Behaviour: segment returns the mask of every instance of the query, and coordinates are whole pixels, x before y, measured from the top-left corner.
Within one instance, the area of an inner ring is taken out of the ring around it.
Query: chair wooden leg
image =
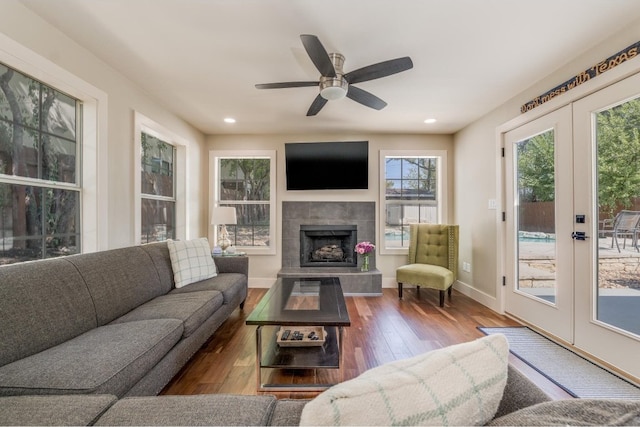
[[[439,305],[440,307],[444,307],[445,290],[440,290],[439,293]]]
[[[450,286],[447,291],[448,293],[449,298],[451,298],[452,292],[452,286]]]
[[[398,283],[398,293],[399,299],[402,299],[403,295],[403,284],[399,282]]]

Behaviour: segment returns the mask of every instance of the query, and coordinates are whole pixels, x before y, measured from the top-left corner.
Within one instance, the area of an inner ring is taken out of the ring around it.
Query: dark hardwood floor
[[[355,377],[366,370],[390,361],[408,357],[446,346],[469,341],[483,336],[477,326],[509,326],[520,325],[514,320],[498,314],[454,290],[452,299],[446,298],[444,308],[438,307],[438,292],[427,289],[405,289],[402,300],[398,300],[396,289],[384,288],[382,297],[345,297],[352,325],[345,329],[343,379],[337,370],[263,370],[263,382],[267,377],[269,382],[337,382]],[[246,326],[244,320],[267,290],[250,288],[244,309],[235,311],[206,344],[199,350],[182,370],[165,388],[162,393],[179,395],[223,393],[252,395],[259,394],[256,390],[256,371],[255,326]],[[511,363],[524,373],[553,398],[566,398],[570,396],[515,357],[511,357]],[[268,392],[280,398],[308,398],[316,396],[318,392]]]

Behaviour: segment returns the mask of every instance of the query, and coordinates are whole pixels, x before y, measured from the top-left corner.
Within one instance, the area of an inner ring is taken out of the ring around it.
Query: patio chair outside
[[[611,234],[612,238],[611,247],[615,245],[619,252],[622,250],[620,250],[618,238],[623,238],[623,248],[626,248],[626,239],[630,237],[633,247],[638,251],[640,251],[638,247],[638,235],[640,232],[640,211],[621,210],[613,220],[607,220],[603,221],[603,228],[599,230],[600,235],[604,236]]]

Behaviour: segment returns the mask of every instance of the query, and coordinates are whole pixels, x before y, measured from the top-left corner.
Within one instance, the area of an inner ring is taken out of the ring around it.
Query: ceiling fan
[[[384,77],[411,69],[414,66],[410,57],[403,57],[374,64],[347,73],[343,73],[344,55],[337,53],[328,53],[317,36],[304,34],[300,37],[307,53],[321,75],[319,81],[305,81],[256,84],[256,89],[274,89],[300,87],[318,86],[320,91],[307,112],[306,116],[315,116],[329,100],[335,100],[347,97],[361,104],[379,111],[387,105],[385,101],[370,93],[352,85],[354,84]]]

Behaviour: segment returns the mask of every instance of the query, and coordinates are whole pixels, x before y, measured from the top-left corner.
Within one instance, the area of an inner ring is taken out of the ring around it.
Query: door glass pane
[[[597,319],[620,329],[640,335],[640,257],[638,239],[640,232],[640,99],[636,98],[596,114],[597,192],[597,201],[599,221],[597,253],[598,262],[597,288]]]
[[[556,300],[555,186],[555,152],[554,131],[552,129],[518,142],[514,150],[517,187],[515,197],[517,205],[517,229],[518,277],[517,286],[520,291],[552,303]]]

